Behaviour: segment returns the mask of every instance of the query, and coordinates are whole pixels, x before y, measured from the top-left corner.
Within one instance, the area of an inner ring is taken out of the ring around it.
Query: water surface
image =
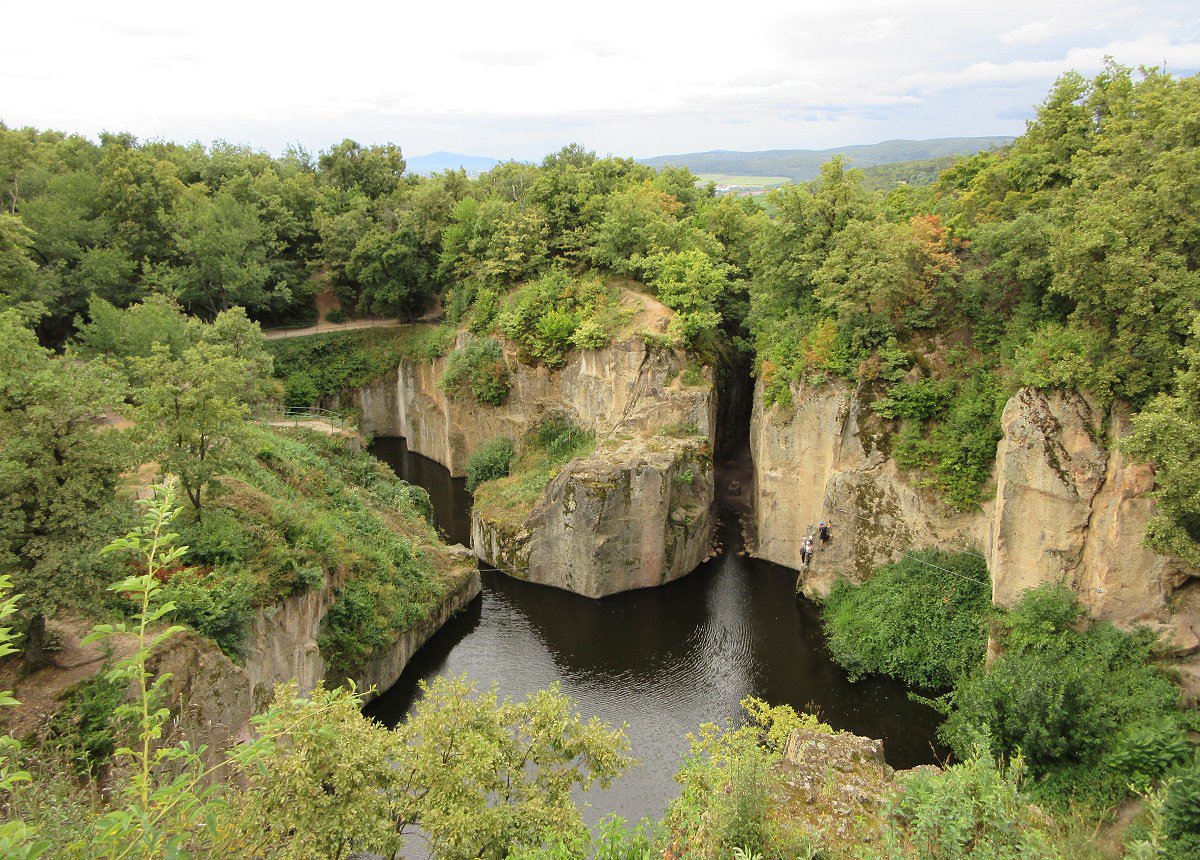
[[[724,526],[723,543],[731,549],[673,584],[595,600],[513,579],[494,571],[483,570],[483,594],[420,649],[398,682],[366,709],[368,714],[392,725],[402,719],[416,701],[418,682],[440,675],[469,675],[484,687],[497,682],[501,693],[517,699],[557,681],[583,714],[627,726],[633,754],[641,762],[606,792],[588,792],[591,821],[611,812],[631,820],[659,817],[678,790],[672,778],[688,745],[684,736],[704,721],[725,722],[740,714],[739,701],[750,695],[814,712],[836,728],[884,740],[888,762],[898,769],[935,761],[934,731],[940,717],[930,709],[909,700],[902,685],[881,679],[852,683],[827,654],[816,605],[794,595],[795,571],[735,553],[741,537],[733,527]],[[370,448],[405,478],[430,490],[439,526],[452,542],[469,540],[469,493],[438,464],[407,451],[401,439],[379,439]]]

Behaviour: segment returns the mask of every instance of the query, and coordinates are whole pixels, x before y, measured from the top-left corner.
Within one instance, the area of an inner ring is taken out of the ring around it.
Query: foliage
[[[174,605],[173,619],[215,642],[224,653],[235,658],[244,657],[245,644],[252,620],[255,592],[253,580],[235,565],[201,575],[195,570],[181,571],[172,576],[163,590],[163,597]]]
[[[13,311],[0,313],[0,569],[12,570],[16,587],[23,593],[21,629],[26,635],[25,659],[35,665],[43,659],[44,618],[61,605],[94,602],[94,593],[103,580],[94,579],[95,567],[82,559],[100,548],[92,526],[108,518],[120,472],[130,458],[121,433],[97,429],[96,420],[123,397],[124,386],[112,372],[99,362],[78,362],[69,357],[54,356],[42,347]]]
[[[72,765],[80,777],[90,776],[99,768],[107,764],[115,750],[116,742],[115,728],[112,724],[113,715],[125,696],[125,686],[101,674],[93,676],[74,686],[63,696],[61,706],[48,723],[49,736],[53,743],[64,747]]]
[[[1022,751],[1039,796],[1061,801],[1070,798],[1105,805],[1126,796],[1131,782],[1160,778],[1175,756],[1170,736],[1183,734],[1176,709],[1179,692],[1151,663],[1151,636],[1121,632],[1104,621],[1080,626],[1082,613],[1069,589],[1059,586],[1046,586],[1027,592],[996,633],[1001,651],[986,672],[981,667],[959,681],[951,697],[952,710],[940,733],[959,755],[968,756],[982,737],[994,755],[1009,756]],[[1154,725],[1149,741],[1144,733]]]
[[[688,735],[690,749],[676,778],[682,787],[681,795],[669,806],[666,823],[672,838],[672,856],[686,859],[729,857],[736,847],[750,854],[767,852],[789,855],[786,833],[771,816],[771,809],[779,778],[776,768],[781,759],[789,732],[801,728],[829,733],[833,730],[810,715],[797,713],[788,706],[770,707],[763,701],[747,697],[742,704],[749,720],[743,725],[722,727],[711,723],[703,724],[696,735]]]
[[[984,561],[976,556],[929,550],[908,554],[898,562],[879,568],[860,586],[839,579],[827,599],[822,612],[833,657],[855,678],[868,673],[888,674],[918,688],[945,689],[981,664],[986,646],[985,620],[991,607],[991,587]]]
[[[883,858],[927,858],[937,860],[1015,860],[1022,857],[1055,860],[1065,857],[1051,819],[1031,804],[1022,792],[1023,762],[1019,756],[1008,766],[999,765],[984,751],[939,773],[917,772],[905,777],[884,813],[885,828],[879,844],[868,849],[865,856]]]
[[[500,700],[494,688],[482,693],[464,679],[438,678],[430,685],[422,685],[423,696],[409,719],[397,728],[396,762],[410,789],[406,801],[411,807],[407,820],[427,833],[434,856],[448,858],[504,858],[511,847],[534,847],[567,834],[582,834],[585,828],[571,793],[597,785],[605,787],[630,764],[626,735],[595,719],[584,720],[556,687],[534,693],[523,701]]]
[[[570,416],[552,412],[543,416],[529,428],[518,455],[512,461],[507,476],[476,484],[474,491],[474,508],[493,521],[520,524],[532,509],[563,465],[576,458],[588,455],[595,446],[595,435],[578,427]]]
[[[512,440],[506,437],[497,437],[480,445],[468,458],[466,470],[467,474],[466,487],[469,492],[473,492],[481,483],[508,476],[515,452]]]
[[[517,344],[523,360],[543,363],[550,367],[559,367],[565,362],[566,354],[573,348],[597,349],[608,345],[619,322],[619,291],[595,277],[580,278],[560,269],[553,269],[537,279],[521,286],[511,295],[505,308],[496,318],[496,327],[507,337]],[[476,313],[480,309],[476,299]]]
[[[503,403],[509,391],[509,373],[501,345],[491,337],[473,340],[450,354],[438,386],[454,397],[471,396],[480,404],[497,406]]]
[[[1157,500],[1155,514],[1147,525],[1146,543],[1157,551],[1176,555],[1193,563],[1200,563],[1200,314],[1192,331],[1198,343],[1182,350],[1187,366],[1178,373],[1173,393],[1158,396],[1134,420],[1134,432],[1125,444],[1128,451],[1137,458],[1154,462]]]

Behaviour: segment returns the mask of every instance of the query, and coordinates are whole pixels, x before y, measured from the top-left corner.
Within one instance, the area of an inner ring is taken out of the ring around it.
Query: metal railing
[[[276,424],[288,423],[294,426],[301,426],[305,423],[314,422],[321,422],[346,432],[357,432],[357,426],[355,418],[352,414],[316,407],[288,407],[274,413],[257,417],[261,422]]]

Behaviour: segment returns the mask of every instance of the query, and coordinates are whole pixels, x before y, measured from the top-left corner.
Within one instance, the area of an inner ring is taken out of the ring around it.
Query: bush
[[[951,696],[952,712],[939,734],[960,756],[970,755],[983,735],[993,754],[1001,757],[1024,753],[1039,796],[1059,801],[1074,798],[1107,806],[1128,795],[1131,771],[1149,769],[1142,777],[1156,779],[1173,755],[1170,735],[1184,733],[1177,710],[1178,690],[1152,663],[1152,635],[1124,633],[1106,622],[1084,623],[1073,593],[1064,586],[1048,585],[1028,592],[996,632],[1001,652],[986,672],[980,668],[961,680]],[[1153,726],[1151,741],[1137,728]]]
[[[284,388],[284,404],[290,408],[305,408],[311,406],[318,400],[319,392],[311,376],[305,372],[296,372],[286,378]]]
[[[162,591],[164,599],[175,603],[174,619],[178,622],[213,640],[223,653],[238,661],[245,655],[246,641],[253,616],[252,604],[255,590],[251,579],[240,566],[196,576],[194,571],[185,571],[173,577]]]
[[[509,373],[500,344],[490,337],[474,340],[451,353],[438,386],[453,397],[461,397],[469,394],[479,403],[497,406],[503,403],[509,391]]]
[[[888,419],[905,418],[924,420],[935,416],[942,412],[951,401],[954,393],[954,385],[950,381],[926,378],[910,383],[897,383],[891,386],[886,396],[874,402],[871,408],[878,414]]]
[[[251,553],[252,543],[242,516],[226,508],[212,507],[206,510],[204,520],[190,523],[182,528],[181,542],[189,548],[184,560],[191,565],[218,565],[244,561]]]
[[[837,581],[822,610],[833,658],[847,669],[853,679],[869,673],[886,674],[922,688],[946,688],[982,663],[986,647],[985,618],[991,607],[991,588],[985,563],[976,556],[930,550],[914,553],[898,562],[877,569],[865,583],[858,585]]]
[[[468,458],[466,472],[466,489],[472,493],[481,483],[503,477],[508,475],[515,452],[512,440],[505,437],[497,437],[479,446]]]
[[[984,752],[941,773],[919,771],[903,778],[901,787],[885,810],[884,833],[877,850],[867,852],[869,857],[933,860],[1056,860],[1064,856],[1049,828],[1051,821],[1028,803],[1021,791],[1022,762],[1019,758],[1009,767],[1000,767]]]
[[[326,316],[327,321],[331,323],[338,324],[345,322],[347,318],[346,312],[342,307],[331,309]]]
[[[113,720],[114,712],[124,699],[124,684],[108,679],[106,672],[102,671],[69,689],[63,697],[61,706],[48,723],[51,740],[62,746],[73,767],[81,777],[91,775],[111,758],[116,747]]]

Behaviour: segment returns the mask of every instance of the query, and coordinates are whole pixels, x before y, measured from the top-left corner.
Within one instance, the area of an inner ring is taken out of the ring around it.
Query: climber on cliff
[[[801,561],[804,566],[808,565],[813,555],[814,548],[812,534],[803,539],[801,550]]]
[[[818,535],[821,545],[822,550],[829,544],[832,539],[831,528],[825,521],[821,521],[818,528]]]

